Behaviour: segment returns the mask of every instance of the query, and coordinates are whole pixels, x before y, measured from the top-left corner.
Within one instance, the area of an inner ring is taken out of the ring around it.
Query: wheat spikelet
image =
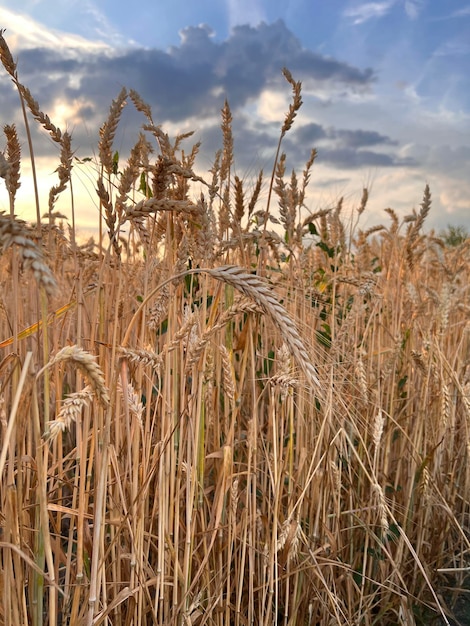
[[[12,199],[14,200],[17,191],[20,186],[20,169],[21,149],[15,125],[5,125],[3,130],[7,139],[6,156],[6,162],[4,155],[0,152],[0,171],[2,168],[2,158],[5,165],[5,180],[7,188]]]
[[[38,103],[32,95],[29,89],[17,81],[17,86],[20,93],[27,105],[34,119],[47,131],[54,142],[60,143],[62,139],[62,133],[60,129],[54,125],[47,114],[43,113]]]
[[[292,374],[291,357],[290,351],[285,341],[277,352],[276,356],[277,372],[270,378],[270,383],[275,386],[279,386],[281,400],[284,401],[288,395],[299,383],[298,379]]]
[[[160,126],[156,126],[153,124],[147,124],[143,126],[144,131],[145,130],[152,133],[156,139],[160,148],[163,157],[169,159],[173,159],[173,152],[171,144],[167,133],[164,132]]]
[[[232,482],[230,490],[230,506],[232,514],[234,518],[234,524],[235,522],[239,499],[239,479],[235,478]]]
[[[60,433],[70,429],[71,425],[77,421],[84,407],[90,406],[92,395],[92,387],[88,385],[81,391],[71,393],[64,399],[57,418],[46,423],[46,430],[43,436],[53,442]]]
[[[127,404],[130,412],[136,419],[140,427],[143,427],[142,417],[144,409],[140,396],[137,393],[131,383],[128,380],[126,384],[127,400]],[[118,382],[118,388],[124,398],[124,391],[122,387],[121,381]]]
[[[440,297],[439,316],[440,317],[439,324],[439,332],[441,335],[444,334],[448,327],[449,315],[451,310],[452,304],[452,292],[451,285],[447,282],[443,285]]]
[[[151,147],[143,133],[139,133],[138,140],[131,150],[126,166],[121,174],[118,189],[119,195],[115,204],[118,215],[121,216],[124,210],[128,195],[139,176],[142,161],[148,161],[148,156],[151,151]]]
[[[169,286],[165,285],[160,292],[159,296],[152,305],[149,310],[149,314],[148,325],[151,330],[156,330],[164,319],[168,313],[168,309],[170,300],[170,293]]]
[[[127,92],[125,88],[122,88],[117,98],[112,102],[107,119],[100,129],[100,140],[98,145],[100,161],[109,176],[113,171],[114,164],[113,161],[112,146],[117,128],[121,115],[123,109],[126,104]]]
[[[143,349],[133,349],[121,347],[119,351],[121,357],[126,359],[135,364],[141,364],[145,366],[150,365],[159,374],[164,359],[164,355],[156,353],[152,351]]]
[[[197,363],[205,347],[213,336],[220,330],[225,327],[227,323],[237,315],[241,313],[261,313],[262,309],[255,303],[247,299],[239,299],[223,313],[214,325],[204,331],[196,343],[192,347],[187,359],[186,368],[188,370]]]
[[[380,451],[379,450],[380,444],[382,437],[385,422],[385,418],[380,407],[375,417],[373,427],[372,434],[372,438],[376,452]]]
[[[279,303],[275,295],[269,288],[265,282],[255,275],[247,273],[244,269],[236,266],[222,266],[218,268],[204,270],[216,279],[231,285],[255,301],[263,311],[273,322],[280,332],[284,340],[289,347],[312,388],[319,390],[320,384],[316,370],[310,359],[298,332],[284,307]]]
[[[431,208],[431,195],[429,185],[426,184],[420,210],[419,215],[413,215],[413,221],[408,230],[405,249],[408,265],[411,271],[414,268],[416,257],[415,247],[419,236],[419,232]]]
[[[8,74],[16,80],[16,64],[14,61],[9,48],[3,36],[5,29],[0,29],[0,59],[4,67]]]
[[[153,126],[153,121],[152,116],[151,107],[143,100],[138,92],[130,88],[129,92],[129,96],[135,107],[138,111],[144,114]]]
[[[70,179],[72,167],[73,152],[71,146],[71,135],[66,131],[62,136],[60,143],[61,144],[60,163],[59,167],[56,169],[59,179],[59,184],[52,187],[49,193],[49,212],[52,213],[58,196],[65,190]]]
[[[234,374],[229,352],[224,345],[219,345],[219,351],[221,356],[222,364],[223,377],[224,389],[225,393],[230,400],[233,401],[235,396]]]
[[[367,382],[367,378],[366,371],[362,355],[359,355],[355,364],[355,371],[356,377],[359,383],[359,389],[361,393],[362,399],[365,405],[367,405],[369,398],[369,392]]]
[[[249,219],[253,212],[261,191],[263,179],[263,170],[261,170],[258,175],[248,206],[247,211]]]
[[[224,105],[221,111],[222,120],[221,127],[223,135],[223,146],[222,159],[220,169],[220,177],[221,181],[228,180],[230,176],[230,171],[233,160],[233,146],[232,123],[232,117],[230,107],[228,101],[225,100]]]
[[[305,168],[303,171],[302,182],[300,189],[298,203],[300,208],[304,204],[306,191],[309,183],[310,177],[310,172],[315,160],[317,156],[317,150],[312,148],[309,158],[306,163]]]
[[[53,295],[57,286],[56,281],[50,269],[45,261],[41,250],[30,238],[29,232],[21,223],[14,218],[7,216],[2,212],[0,215],[0,252],[3,252],[13,245],[16,245],[19,251],[21,260],[26,268],[30,269],[39,285],[44,288],[48,295]]]
[[[165,199],[151,198],[149,199],[140,201],[133,206],[126,209],[124,221],[132,219],[161,211],[169,211],[182,212],[191,214],[197,211],[197,205],[187,200],[179,200]]]
[[[76,345],[64,347],[52,357],[47,365],[38,372],[37,377],[46,369],[60,362],[69,361],[75,364],[90,382],[93,390],[98,398],[104,406],[110,405],[110,400],[103,373],[96,361],[94,356],[84,350]]]
[[[301,90],[301,82],[295,82],[290,72],[287,68],[283,68],[282,72],[287,81],[291,84],[293,93],[293,101],[289,106],[289,110],[285,118],[281,131],[281,138],[285,135],[287,131],[291,128],[298,111],[302,105]]]
[[[380,524],[384,532],[388,532],[390,527],[389,526],[388,516],[386,502],[383,490],[379,483],[375,482],[373,485],[373,492],[375,493],[378,507],[379,514]]]
[[[245,212],[244,200],[243,183],[238,176],[235,176],[235,205],[234,220],[233,231],[235,236],[236,236],[241,225],[242,220]]]

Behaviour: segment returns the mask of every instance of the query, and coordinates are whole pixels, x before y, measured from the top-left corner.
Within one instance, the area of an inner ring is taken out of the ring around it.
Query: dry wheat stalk
[[[218,268],[204,270],[215,278],[232,286],[254,300],[277,327],[307,379],[313,389],[320,390],[320,384],[316,370],[309,357],[306,349],[298,332],[284,307],[278,301],[275,295],[264,281],[258,277],[237,266],[222,266]]]
[[[293,93],[293,101],[289,106],[289,110],[286,115],[284,123],[281,130],[281,137],[283,137],[286,133],[291,128],[298,111],[301,107],[302,103],[301,92],[301,82],[295,82],[290,72],[287,68],[283,68],[282,72],[287,81],[291,84]]]
[[[21,149],[15,125],[5,125],[3,130],[7,139],[6,156],[6,162],[3,153],[1,153],[0,164],[0,171],[2,168],[2,158],[5,165],[5,180],[8,191],[13,201],[15,198],[16,192],[20,186],[20,171]]]
[[[233,401],[235,397],[235,393],[234,375],[233,368],[229,352],[224,345],[219,345],[219,352],[221,356],[222,363],[223,379],[224,389],[225,393],[230,400]]]
[[[30,239],[30,234],[27,228],[19,221],[13,217],[7,216],[2,212],[0,215],[0,252],[4,252],[14,244],[19,251],[20,257],[25,267],[31,270],[38,284],[43,287],[48,295],[53,295],[56,290],[57,284],[55,279],[50,269],[46,263],[41,249]]]
[[[47,365],[38,372],[37,378],[47,369],[60,362],[69,361],[75,364],[90,382],[93,390],[98,398],[104,406],[110,405],[110,400],[103,373],[94,356],[76,345],[67,346],[58,351],[49,361]]]
[[[47,114],[43,113],[38,103],[32,95],[29,89],[17,81],[17,86],[20,93],[27,105],[34,119],[47,131],[54,142],[60,143],[62,139],[62,133],[60,129],[53,124]]]
[[[205,347],[213,336],[220,330],[225,327],[227,323],[237,315],[241,313],[261,313],[262,309],[255,303],[248,299],[238,299],[233,305],[223,312],[214,325],[204,331],[196,343],[192,346],[187,358],[186,369],[188,370],[197,363]]]
[[[150,365],[158,374],[164,361],[164,354],[158,354],[152,351],[143,349],[133,349],[121,347],[119,350],[120,355],[131,362],[137,364]]]
[[[431,195],[429,185],[426,184],[420,210],[419,215],[413,215],[413,221],[409,227],[407,235],[405,248],[408,265],[411,271],[414,268],[416,259],[416,249],[418,241],[419,233],[430,210],[431,206]]]
[[[17,73],[16,69],[17,69],[16,63],[14,61],[9,48],[3,36],[5,29],[0,29],[0,59],[5,69],[12,78],[16,79]]]
[[[193,202],[186,200],[181,200],[163,199],[152,198],[138,202],[132,206],[127,208],[125,214],[125,220],[129,220],[161,211],[170,211],[181,212],[191,214],[198,211],[198,207]]]
[[[224,105],[221,111],[222,120],[221,127],[223,135],[223,147],[222,158],[219,175],[221,181],[228,181],[230,176],[230,171],[233,161],[233,146],[232,123],[232,117],[230,107],[228,101],[225,100]]]
[[[151,124],[153,125],[153,121],[152,116],[151,107],[143,100],[138,92],[130,88],[129,92],[129,96],[137,110],[145,115]]]
[[[109,176],[112,174],[114,165],[113,161],[112,146],[117,128],[123,109],[126,104],[127,92],[125,88],[122,88],[117,98],[112,102],[107,119],[100,129],[100,140],[98,145],[99,151],[100,162]]]
[[[126,382],[127,400],[127,405],[131,413],[136,419],[140,427],[143,427],[142,416],[144,411],[144,407],[141,401],[141,398],[132,385],[129,381]],[[124,391],[122,387],[121,380],[118,383],[118,389],[124,398]]]
[[[66,188],[71,176],[73,154],[71,146],[71,136],[68,132],[64,132],[60,141],[61,148],[60,157],[60,163],[56,171],[59,179],[59,184],[52,187],[49,193],[49,213],[52,213],[56,201],[58,197]]]
[[[277,372],[271,377],[270,382],[273,386],[279,386],[281,399],[283,402],[292,390],[299,385],[299,380],[293,375],[291,361],[291,354],[289,348],[285,342],[280,347],[276,355]]]
[[[245,213],[244,199],[243,184],[242,180],[237,176],[235,176],[234,184],[235,190],[235,200],[234,223],[232,229],[234,233],[235,237],[239,231],[241,227],[241,223]]]
[[[47,421],[44,436],[52,442],[57,438],[59,434],[69,430],[72,424],[76,423],[84,408],[90,406],[92,397],[92,387],[88,385],[81,391],[71,393],[65,398],[62,404],[58,415],[55,420]]]

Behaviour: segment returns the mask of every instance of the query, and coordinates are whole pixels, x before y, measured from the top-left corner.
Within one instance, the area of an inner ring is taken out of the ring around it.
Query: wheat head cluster
[[[206,177],[195,171],[200,144],[190,145],[191,132],[171,139],[153,118],[151,108],[135,91],[124,89],[114,99],[99,134],[93,172],[97,220],[95,237],[84,243],[77,231],[73,173],[84,165],[75,157],[71,134],[56,127],[20,79],[18,69],[2,32],[0,36],[0,61],[19,97],[22,127],[3,125],[5,151],[0,154],[0,193],[9,210],[0,213],[0,623],[8,625],[302,625],[449,624],[458,590],[463,590],[470,565],[470,407],[469,242],[452,245],[424,228],[432,194],[426,186],[420,207],[402,218],[386,208],[383,225],[366,228],[368,192],[347,217],[342,203],[313,212],[308,207],[308,187],[317,152],[313,149],[302,173],[289,173],[282,143],[302,106],[301,83],[283,70],[292,99],[281,126],[272,171],[250,180],[236,176],[230,105],[226,102],[221,111],[221,146]],[[45,211],[35,190],[36,222],[26,223],[14,214],[23,158],[36,172],[31,125],[39,125],[46,141],[56,146],[58,164]],[[125,106],[134,107],[143,119],[133,147],[125,157],[113,145]]]

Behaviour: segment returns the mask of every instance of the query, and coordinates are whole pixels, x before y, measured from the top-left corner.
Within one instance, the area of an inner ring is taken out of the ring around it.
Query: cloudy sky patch
[[[226,97],[231,106],[234,123],[237,173],[246,179],[262,168],[269,172],[291,91],[280,70],[287,66],[296,80],[302,80],[304,105],[284,143],[290,166],[302,169],[312,147],[318,147],[309,200],[311,211],[319,210],[329,188],[334,200],[340,187],[350,198],[361,191],[363,182],[374,178],[369,220],[381,221],[384,207],[391,206],[404,213],[419,204],[425,183],[430,182],[434,203],[429,224],[443,227],[450,221],[470,225],[470,87],[470,49],[467,36],[470,23],[470,4],[460,0],[438,3],[427,0],[378,0],[372,3],[349,0],[328,3],[318,0],[225,0],[204,0],[189,4],[184,0],[143,1],[136,5],[124,0],[23,0],[19,11],[16,0],[4,0],[0,9],[0,26],[18,64],[19,76],[55,123],[72,131],[78,156],[91,155],[96,147],[98,129],[106,117],[111,102],[123,86],[137,90],[152,107],[155,121],[172,133],[195,129],[194,139],[202,141],[200,167],[208,169],[215,152],[221,145],[220,110]],[[2,124],[15,122],[22,128],[17,96],[8,77],[0,72],[0,112]],[[124,154],[136,140],[142,118],[128,103],[115,146]],[[58,163],[51,142],[35,127],[35,146],[49,182]],[[18,196],[27,218],[26,180]],[[7,200],[0,181],[0,209],[7,209]]]

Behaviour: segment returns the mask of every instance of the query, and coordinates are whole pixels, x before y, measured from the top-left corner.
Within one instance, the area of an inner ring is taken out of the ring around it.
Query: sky
[[[196,132],[187,145],[188,152],[194,141],[202,141],[197,170],[209,179],[215,152],[221,147],[220,111],[226,97],[232,110],[235,145],[235,171],[248,185],[261,169],[270,174],[280,131],[292,94],[280,70],[285,66],[302,85],[303,107],[283,143],[288,167],[301,173],[313,147],[319,151],[312,172],[306,211],[334,207],[341,196],[347,211],[357,207],[365,185],[370,191],[369,207],[361,217],[361,228],[390,221],[384,210],[390,206],[401,218],[419,209],[425,185],[430,184],[433,202],[426,226],[439,230],[451,224],[470,228],[470,0],[205,0],[100,0],[1,0],[0,27],[18,65],[18,75],[56,125],[71,131],[77,156],[95,156],[99,128],[122,87],[135,89],[152,108],[154,121],[171,136],[191,130]],[[74,167],[74,187],[79,223],[86,229],[96,223],[98,209],[93,190],[94,170]],[[40,174],[42,202],[46,213],[48,188],[56,183],[57,151],[45,134],[35,130],[33,138]],[[22,125],[18,97],[7,75],[0,70],[0,123]],[[143,119],[128,105],[114,145],[123,156],[136,141]],[[22,133],[23,175],[16,212],[24,219],[34,219],[26,139]],[[0,210],[9,211],[7,192],[0,179]],[[66,199],[59,210],[67,214]]]

